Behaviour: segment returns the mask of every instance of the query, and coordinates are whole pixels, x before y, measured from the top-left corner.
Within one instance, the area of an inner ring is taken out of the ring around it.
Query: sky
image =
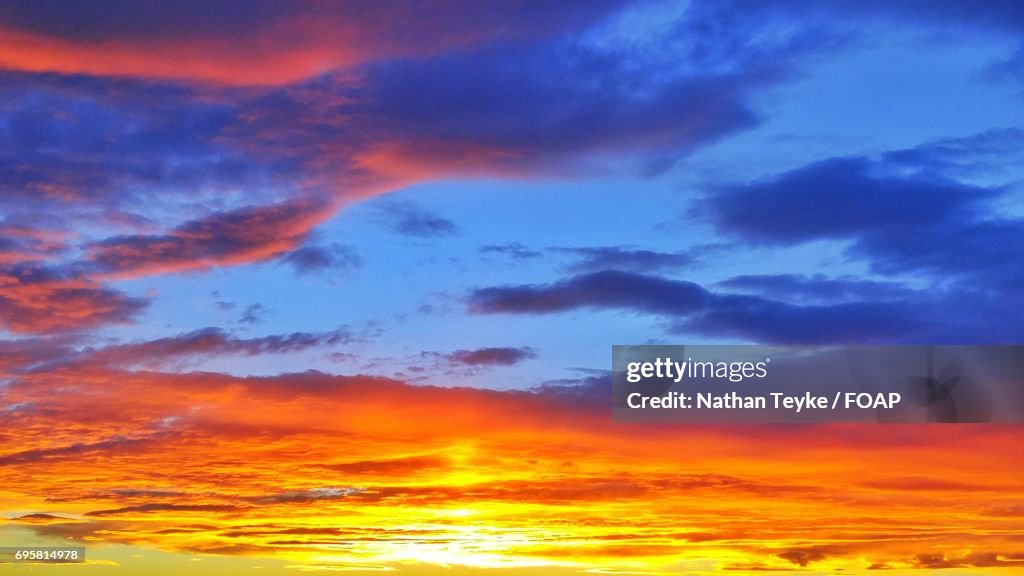
[[[542,574],[868,573],[1001,574],[1024,567],[1024,466],[1013,457],[1024,438],[1018,426],[738,426],[626,425],[610,419],[610,347],[614,344],[1019,344],[1024,335],[1024,6],[1014,0],[537,1],[112,0],[6,1],[0,4],[0,542],[86,545],[88,564],[37,568],[30,573],[128,574],[363,573]]]

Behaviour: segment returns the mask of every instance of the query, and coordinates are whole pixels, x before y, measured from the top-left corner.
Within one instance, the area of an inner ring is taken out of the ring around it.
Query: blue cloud
[[[994,204],[1006,190],[999,188],[973,186],[922,171],[905,173],[893,170],[910,161],[931,167],[948,153],[944,145],[927,149],[887,156],[889,161],[873,161],[864,157],[831,159],[811,164],[764,181],[719,188],[697,208],[722,231],[758,245],[790,245],[825,239],[849,241],[848,256],[866,260],[874,271],[884,274],[925,273],[937,279],[971,279],[993,288],[1019,287],[1024,281],[1024,268],[1018,255],[1024,252],[1024,220],[998,216]]]
[[[468,297],[470,311],[481,314],[547,314],[582,309],[621,309],[649,314],[667,319],[672,332],[720,337],[725,336],[771,343],[867,342],[901,340],[923,332],[926,322],[916,316],[915,305],[894,299],[873,301],[799,305],[751,295],[714,293],[695,283],[627,272],[604,271],[572,277],[552,284],[493,287],[476,290]]]

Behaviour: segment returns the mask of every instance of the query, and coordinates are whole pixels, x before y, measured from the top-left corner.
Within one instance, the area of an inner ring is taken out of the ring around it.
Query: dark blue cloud
[[[310,166],[329,165],[351,177],[391,171],[406,179],[470,173],[524,176],[568,170],[566,163],[616,151],[642,157],[641,169],[670,166],[675,159],[723,137],[757,125],[758,116],[748,101],[754,92],[787,78],[790,56],[739,63],[723,72],[710,72],[681,61],[669,66],[662,55],[641,58],[607,47],[590,46],[574,36],[532,43],[500,42],[424,58],[393,58],[374,60],[343,74],[326,74],[303,83],[274,89],[253,98],[247,105],[243,121],[228,132],[269,158],[285,158]]]
[[[252,162],[240,148],[231,149],[215,139],[236,114],[227,104],[202,99],[190,90],[126,81],[99,81],[94,79],[1,73],[0,87],[0,200],[20,209],[28,202],[41,208],[46,202],[113,207],[132,203],[144,195],[156,193],[166,198],[195,196],[196,186],[244,185],[268,171]]]
[[[576,259],[565,267],[568,271],[579,273],[612,270],[639,272],[654,272],[702,266],[702,256],[720,246],[700,246],[692,249],[669,252],[624,246],[554,247],[538,250],[530,249],[519,242],[500,245],[486,245],[479,249],[482,254],[500,254],[514,260],[523,261],[538,258],[545,255],[570,255]]]
[[[558,248],[554,250],[577,255],[580,259],[569,266],[569,270],[576,272],[590,272],[604,270],[621,270],[639,272],[655,272],[694,266],[700,263],[695,251],[662,252],[658,251],[625,247],[608,246],[606,247]]]
[[[932,322],[922,315],[922,303],[896,298],[906,293],[888,294],[888,299],[820,304],[795,304],[753,295],[714,293],[695,283],[619,271],[605,271],[572,277],[552,284],[494,287],[475,290],[467,301],[472,312],[482,314],[546,314],[583,309],[618,309],[646,313],[668,320],[672,332],[718,337],[730,337],[768,343],[815,343],[903,341],[926,334]]]
[[[879,272],[894,275],[912,271],[926,272],[939,280],[970,280],[978,288],[988,288],[1002,291],[1011,290],[1006,296],[1017,298],[1024,282],[1024,220],[995,218],[973,221],[969,218],[964,221],[955,221],[947,225],[909,227],[903,230],[893,228],[881,230],[858,240],[850,252],[868,259],[873,269]]]
[[[960,178],[976,176],[1003,176],[1006,170],[1019,164],[1024,158],[1024,130],[1018,128],[992,129],[968,136],[939,139],[909,148],[891,151],[882,155],[881,161],[903,170],[907,170],[949,178]]]
[[[115,345],[94,349],[85,349],[81,353],[63,360],[77,363],[128,366],[161,367],[177,363],[183,364],[196,359],[228,355],[255,356],[265,354],[282,354],[299,352],[313,348],[350,344],[355,338],[349,331],[342,329],[319,333],[305,332],[296,332],[285,334],[276,334],[253,338],[239,338],[219,328],[209,327],[184,334],[147,341]]]
[[[984,202],[997,196],[995,191],[928,176],[912,177],[875,173],[879,168],[866,158],[840,158],[818,162],[783,174],[772,179],[719,189],[695,208],[695,214],[709,217],[719,228],[754,243],[784,245],[824,239],[843,239],[887,229],[903,229],[949,225],[965,219],[977,218]]]
[[[698,284],[627,272],[609,270],[576,276],[549,285],[526,285],[484,288],[472,292],[469,301],[470,310],[475,313],[547,314],[583,308],[614,308],[629,309],[656,314],[685,315],[701,310],[713,299],[712,295]]]
[[[934,0],[927,2],[912,0],[721,0],[714,2],[700,3],[696,20],[706,26],[739,29],[756,22],[801,21],[805,27],[821,28],[834,30],[846,27],[851,31],[860,32],[867,42],[873,39],[867,31],[876,29],[879,24],[896,23],[905,26],[911,23],[920,28],[932,28],[983,31],[1012,34],[1024,28],[1024,11],[1016,0],[980,0],[973,2],[963,2],[959,0]]]
[[[97,41],[114,39],[135,40],[232,30],[239,31],[251,31],[254,26],[269,23],[274,19],[293,14],[302,7],[303,2],[282,2],[275,0],[223,0],[213,4],[199,0],[184,0],[172,3],[142,0],[135,1],[115,0],[72,0],[58,4],[51,4],[20,0],[11,0],[0,4],[0,20],[4,25],[23,30],[44,33],[49,36]]]
[[[1024,81],[1024,45],[1011,55],[996,62],[986,71],[985,76],[990,79],[996,81],[1004,81],[1019,82]]]
[[[948,144],[892,154],[880,162],[862,158],[841,158],[814,163],[767,180],[718,189],[694,210],[714,221],[718,229],[757,245],[789,245],[824,239],[849,241],[848,255],[866,260],[875,272],[891,275],[920,271],[939,279],[972,279],[992,288],[1019,287],[1024,281],[1024,265],[1018,255],[1024,252],[1024,220],[998,216],[992,203],[1003,195],[1003,189],[973,186],[923,171],[904,173],[893,169],[907,165],[932,166],[950,154]],[[984,151],[984,137],[970,143],[961,140],[960,145]],[[997,133],[998,138],[1006,138],[1008,133]]]
[[[588,405],[603,408],[607,407],[612,402],[612,376],[610,371],[587,370],[580,378],[561,379],[545,381],[540,385],[532,388],[531,392],[556,402],[564,402],[573,406]]]
[[[381,204],[381,214],[385,217],[386,223],[391,230],[402,235],[423,238],[431,238],[455,235],[459,230],[455,223],[441,216],[432,213],[410,202],[389,201]]]
[[[500,46],[481,51],[448,55],[426,61],[400,60],[370,64],[365,69],[365,86],[354,94],[354,103],[344,109],[367,119],[363,130],[381,141],[401,143],[408,155],[419,155],[424,162],[457,164],[459,154],[473,154],[474,149],[483,150],[477,170],[555,169],[557,161],[587,152],[618,150],[681,154],[731,133],[754,126],[758,118],[747,103],[748,92],[778,79],[776,72],[759,69],[730,75],[678,74],[653,74],[632,69],[620,56],[565,42],[532,47]]]
[[[534,259],[542,256],[542,252],[537,250],[530,249],[521,243],[516,242],[498,245],[484,245],[479,248],[480,254],[499,254],[507,256],[515,260],[525,260]]]
[[[341,23],[350,22],[361,23],[367,30],[361,40],[381,45],[402,41],[408,44],[438,42],[447,36],[477,34],[485,38],[494,35],[507,36],[532,35],[585,25],[607,15],[623,3],[619,0],[568,1],[555,3],[531,0],[497,0],[482,4],[469,0],[423,1],[399,0],[383,3],[373,0],[347,0],[342,3],[325,3],[307,0],[223,0],[213,3],[202,0],[182,0],[170,3],[157,0],[69,0],[56,5],[27,0],[9,0],[0,4],[0,24],[57,38],[97,41],[109,40],[136,41],[215,35],[243,37],[277,26],[287,25],[289,19],[304,16]]]
[[[470,350],[458,350],[449,355],[449,359],[453,362],[470,366],[511,366],[536,357],[536,351],[528,347],[513,348],[507,347],[489,347]]]
[[[351,272],[362,266],[362,259],[356,251],[350,247],[333,243],[327,246],[315,245],[304,246],[287,254],[280,259],[282,263],[292,266],[299,275],[304,275],[320,271],[332,271],[344,273]]]
[[[741,275],[719,282],[717,286],[735,292],[757,295],[793,302],[802,302],[833,303],[838,302],[884,300],[896,298],[912,298],[914,291],[899,283],[869,280],[851,276],[832,278],[820,274],[811,276],[796,274],[768,274],[766,275]]]
[[[320,347],[326,348],[351,344],[357,337],[346,329],[337,329],[324,332],[297,332],[242,338],[219,328],[209,327],[178,335],[150,340],[94,347],[87,336],[74,334],[57,337],[23,338],[15,340],[0,340],[0,374],[7,375],[34,372],[43,373],[64,368],[81,369],[97,366],[114,366],[126,368],[185,368],[197,360],[223,356],[255,356],[267,354],[289,354]]]
[[[243,310],[238,322],[244,324],[251,324],[253,325],[262,323],[265,316],[268,312],[267,308],[263,305],[259,303],[255,303],[248,306]]]
[[[712,337],[733,337],[757,342],[787,344],[852,343],[912,341],[928,334],[929,320],[920,316],[921,305],[906,301],[871,301],[800,305],[754,296],[732,295],[719,295],[708,308],[692,316],[673,323],[670,331],[682,334],[697,334]]]

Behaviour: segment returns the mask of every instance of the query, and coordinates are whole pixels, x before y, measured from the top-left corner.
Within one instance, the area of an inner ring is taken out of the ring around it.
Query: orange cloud
[[[301,0],[288,3],[258,2],[185,3],[168,5],[154,2],[104,3],[84,10],[76,6],[62,6],[56,9],[17,2],[0,10],[0,68],[19,71],[106,76],[127,76],[241,85],[281,85],[307,79],[332,70],[346,69],[376,58],[429,55],[489,39],[538,36],[595,21],[618,2],[561,3],[545,6],[501,0],[484,5],[468,2],[366,2],[359,0],[342,3]],[[73,20],[74,26],[62,24]]]
[[[601,403],[564,394],[417,387],[386,379],[305,374],[246,379],[211,373],[177,374],[117,371],[94,366],[24,375],[0,393],[9,427],[0,457],[0,509],[20,511],[12,522],[41,536],[83,541],[97,558],[114,543],[172,551],[258,558],[285,558],[299,568],[341,564],[353,569],[389,568],[412,574],[429,564],[471,568],[610,570],[651,573],[814,569],[858,573],[883,565],[899,569],[956,565],[987,574],[1014,567],[1024,550],[1022,519],[1005,511],[1020,505],[1024,476],[1011,455],[1022,440],[1020,428],[993,426],[639,426],[613,423]]]
[[[0,267],[0,325],[10,331],[22,333],[32,333],[87,329],[103,324],[127,322],[147,305],[145,300],[128,296],[113,289],[107,288],[92,280],[57,269],[35,264],[23,263]]]
[[[263,261],[297,249],[314,226],[332,216],[336,208],[329,204],[300,199],[274,205],[246,207],[226,212],[216,213],[204,218],[187,222],[164,234],[123,236],[111,237],[91,246],[91,261],[103,272],[116,277],[127,277],[190,270],[201,270],[216,266]]]
[[[276,203],[212,212],[204,217],[187,221],[165,231],[113,236],[83,244],[83,260],[58,263],[54,258],[68,249],[59,235],[41,230],[10,226],[2,227],[10,236],[0,241],[0,326],[16,333],[48,333],[85,330],[105,325],[129,323],[148,305],[147,299],[129,296],[109,286],[109,281],[159,274],[205,270],[216,267],[262,262],[281,257],[301,271],[339,264],[335,258],[349,258],[349,264],[358,263],[356,257],[305,244],[314,228],[334,215],[343,203],[379,194],[391,186],[379,182],[352,187],[344,198],[321,200],[303,196]],[[45,258],[53,260],[52,264],[43,264]]]
[[[287,83],[310,77],[336,66],[349,65],[358,61],[360,54],[354,49],[335,48],[300,45],[284,52],[269,45],[269,39],[253,38],[240,43],[229,39],[196,39],[186,43],[169,40],[131,42],[120,40],[89,42],[66,40],[0,27],[0,67],[24,72],[54,72],[68,74],[131,76],[167,79],[183,79],[235,84],[258,85]]]

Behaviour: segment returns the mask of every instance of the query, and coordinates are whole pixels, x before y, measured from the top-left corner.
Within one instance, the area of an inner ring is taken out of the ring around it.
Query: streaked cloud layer
[[[531,574],[628,573],[945,571],[996,574],[1024,567],[1018,427],[639,427],[612,424],[606,402],[608,346],[626,342],[897,343],[1021,343],[1024,226],[1021,10],[1017,2],[746,1],[408,1],[38,2],[0,3],[0,541],[84,542],[94,562],[81,571],[219,574],[321,570]]]
[[[1024,554],[1020,513],[1021,476],[1012,454],[1020,434],[1012,427],[942,426],[842,427],[664,427],[657,430],[607,422],[606,381],[522,392],[412,386],[388,379],[307,373],[248,379],[209,373],[172,374],[77,366],[29,376],[5,393],[16,404],[6,415],[18,433],[5,435],[3,507],[36,510],[6,522],[45,537],[72,537],[90,546],[102,542],[249,558],[278,556],[311,568],[412,569],[418,563],[523,569],[540,566],[655,571],[864,570],[874,565],[905,569],[945,565],[969,568],[1020,567]]]

